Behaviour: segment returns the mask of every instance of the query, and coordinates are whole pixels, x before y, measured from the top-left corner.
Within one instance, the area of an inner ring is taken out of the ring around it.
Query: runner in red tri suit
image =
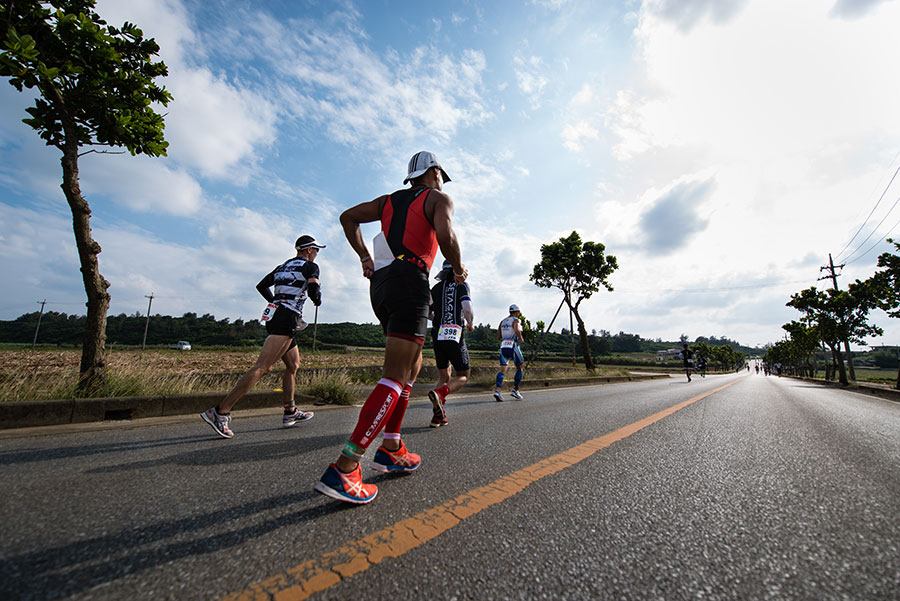
[[[442,190],[443,183],[451,181],[433,153],[422,151],[412,156],[404,183],[410,182],[412,186],[358,205],[345,211],[340,218],[346,237],[361,261],[363,275],[370,279],[370,295],[373,308],[387,336],[382,377],[362,407],[357,424],[336,462],[329,466],[315,487],[316,491],[336,499],[357,504],[368,503],[376,497],[378,487],[362,482],[359,463],[369,446],[384,428],[383,442],[373,457],[373,469],[384,472],[406,472],[416,470],[422,461],[419,456],[407,450],[401,439],[400,428],[407,406],[410,390],[421,367],[421,353],[427,328],[430,301],[429,272],[438,248],[452,266],[454,281],[462,284],[468,275],[461,261],[459,245],[452,227],[453,201]],[[374,259],[363,239],[359,224],[381,221],[381,232],[374,242]]]

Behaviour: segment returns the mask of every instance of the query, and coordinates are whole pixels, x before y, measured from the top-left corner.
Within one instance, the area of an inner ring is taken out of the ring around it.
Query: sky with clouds
[[[455,225],[470,275],[477,322],[496,325],[514,301],[531,321],[550,321],[562,298],[557,291],[536,288],[528,279],[542,246],[576,231],[585,239],[603,243],[618,262],[610,293],[603,289],[581,305],[588,329],[633,332],[647,338],[726,336],[749,346],[782,339],[781,325],[800,315],[785,305],[792,293],[816,284],[830,252],[843,267],[840,286],[872,274],[889,235],[899,238],[900,158],[900,81],[895,74],[900,51],[898,0],[653,0],[594,3],[572,0],[464,1],[435,4],[391,1],[99,0],[97,11],[112,24],[132,21],[157,40],[170,75],[162,81],[174,97],[166,113],[167,158],[92,153],[81,158],[81,185],[92,208],[93,237],[101,244],[100,271],[111,283],[111,313],[145,313],[152,292],[152,314],[211,313],[218,318],[257,319],[265,304],[254,289],[257,280],[293,254],[293,239],[307,232],[329,246],[319,254],[323,295],[321,322],[373,322],[366,281],[337,221],[342,209],[401,188],[409,156],[423,148],[437,153],[453,181],[443,187],[456,203]],[[21,121],[32,98],[4,84],[0,91],[0,277],[5,282],[0,319],[12,319],[47,302],[47,310],[83,315],[84,300],[69,210],[61,191],[59,155]],[[900,344],[900,325],[879,312],[873,318],[886,334],[872,343]],[[364,226],[369,241],[378,229]],[[568,325],[567,314],[553,329]]]

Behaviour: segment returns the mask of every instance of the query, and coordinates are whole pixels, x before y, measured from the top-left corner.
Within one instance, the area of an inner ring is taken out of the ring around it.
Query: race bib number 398
[[[515,342],[515,340],[510,339],[508,340],[502,340],[501,343],[500,348],[503,349],[509,349],[514,348]]]
[[[270,320],[273,316],[278,306],[270,302],[264,310],[260,319],[260,321],[264,323]]]
[[[449,325],[441,325],[437,334],[437,341],[448,341],[459,342],[461,336],[462,330],[461,326],[451,324]]]

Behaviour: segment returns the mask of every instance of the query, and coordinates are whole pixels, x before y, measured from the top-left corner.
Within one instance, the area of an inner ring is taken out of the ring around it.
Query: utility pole
[[[836,293],[839,292],[837,281],[836,269],[841,269],[846,265],[842,264],[836,267],[833,262],[831,253],[829,253],[829,266],[820,267],[820,272],[827,270],[830,274],[823,278],[819,278],[819,280],[830,278],[833,284],[833,288]],[[851,380],[856,380],[852,357],[848,340],[845,336],[843,340]],[[843,376],[843,362],[839,361],[839,366]],[[845,326],[842,315],[840,316],[842,330]],[[847,384],[843,380],[842,384]],[[842,380],[846,379],[845,375]]]
[[[41,321],[44,308],[47,301],[45,299],[42,301],[37,301],[41,304],[41,308],[34,336],[32,347],[32,351],[36,350],[35,349],[36,343],[38,337],[38,333]]]
[[[149,296],[145,295],[145,298],[149,298],[148,309],[146,318],[145,323],[145,328],[143,336],[142,344],[141,348],[142,352],[145,348],[146,339],[149,325],[151,307],[154,296],[152,292]]]

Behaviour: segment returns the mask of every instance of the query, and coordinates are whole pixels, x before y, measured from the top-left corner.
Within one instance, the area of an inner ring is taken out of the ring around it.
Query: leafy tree
[[[816,328],[798,321],[792,321],[781,326],[790,336],[790,344],[785,346],[787,356],[779,362],[790,363],[795,371],[815,377],[815,365],[812,359],[818,347],[820,337]]]
[[[900,360],[898,360],[898,355],[896,350],[879,350],[872,353],[871,358],[875,365],[880,368],[896,368],[900,367]]]
[[[565,301],[577,321],[585,367],[589,370],[594,370],[594,365],[590,351],[587,333],[584,322],[578,310],[582,301],[588,298],[602,286],[611,292],[613,289],[606,279],[618,268],[616,257],[611,255],[604,255],[605,248],[604,244],[588,241],[583,243],[577,232],[573,231],[568,237],[562,238],[557,242],[541,246],[542,261],[534,267],[530,279],[539,287],[557,287],[563,292]]]
[[[531,323],[521,312],[519,316],[522,328],[522,335],[526,343],[530,345],[535,345],[537,338],[537,334]]]
[[[37,131],[45,143],[60,149],[63,178],[61,186],[73,216],[73,226],[87,299],[87,314],[78,388],[79,394],[88,394],[105,383],[105,326],[110,297],[107,291],[110,283],[100,275],[97,256],[102,248],[91,236],[89,205],[80,192],[78,160],[85,146],[125,147],[131,154],[165,155],[168,144],[163,137],[164,119],[153,109],[153,102],[165,106],[173,98],[164,88],[153,84],[155,78],[167,75],[166,64],[152,60],[160,48],[153,39],[145,39],[141,30],[127,21],[120,29],[109,25],[94,11],[95,0],[2,0],[0,4],[3,47],[0,51],[0,73],[20,92],[27,88],[38,93],[34,105],[26,110],[30,117],[22,120]]]
[[[840,344],[843,339],[863,345],[866,337],[881,335],[882,331],[879,327],[869,324],[867,318],[868,314],[874,306],[874,298],[868,290],[861,286],[851,285],[848,291],[837,291],[833,289],[821,291],[813,287],[793,295],[787,305],[797,309],[805,314],[802,321],[808,326],[817,329],[820,337],[831,350],[833,357],[840,357]],[[845,368],[842,360],[837,360],[841,384],[847,385],[848,381]]]
[[[878,257],[877,266],[883,269],[878,271],[869,279],[864,282],[857,281],[857,285],[866,288],[875,300],[877,306],[887,312],[890,317],[900,318],[900,255],[889,252],[885,252]],[[893,239],[887,239],[889,243],[893,244],[896,252],[900,252],[900,244]],[[900,389],[900,369],[898,369],[896,388]]]

